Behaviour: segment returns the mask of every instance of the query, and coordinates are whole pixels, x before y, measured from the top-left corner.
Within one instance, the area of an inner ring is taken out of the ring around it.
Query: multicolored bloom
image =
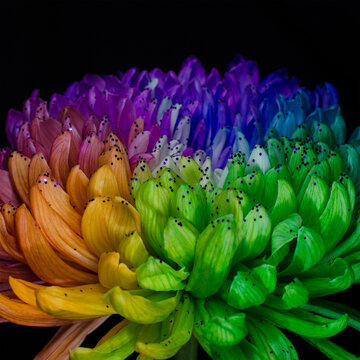
[[[1,156],[1,171],[4,232],[1,256],[31,274],[11,277],[9,284],[23,306],[34,311],[31,324],[43,325],[38,319],[45,316],[56,322],[76,322],[80,336],[73,345],[79,345],[87,331],[101,322],[104,315],[119,314],[125,318],[102,339],[94,349],[78,348],[69,355],[74,359],[126,358],[136,350],[139,359],[167,359],[174,355],[194,336],[212,358],[295,359],[296,351],[280,328],[300,335],[332,359],[355,357],[326,339],[342,331],[348,325],[360,330],[358,318],[354,310],[318,298],[343,291],[360,279],[359,205],[360,197],[360,133],[357,128],[346,145],[346,126],[340,111],[335,89],[329,84],[312,92],[302,88],[282,70],[260,80],[256,64],[238,57],[230,65],[230,69],[222,78],[215,68],[208,75],[196,58],[187,59],[178,75],[155,69],[149,72],[132,69],[119,77],[87,75],[82,81],[72,84],[63,95],[55,94],[46,105],[35,91],[21,112],[10,110],[6,129],[10,145],[18,149],[14,153],[4,149]],[[0,315],[16,322],[19,302],[0,294]]]

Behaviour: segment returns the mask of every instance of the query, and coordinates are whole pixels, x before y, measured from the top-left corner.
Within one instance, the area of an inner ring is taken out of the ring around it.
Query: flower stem
[[[197,353],[198,343],[194,336],[192,336],[190,340],[183,346],[175,356],[174,359],[177,360],[196,360],[197,358]]]

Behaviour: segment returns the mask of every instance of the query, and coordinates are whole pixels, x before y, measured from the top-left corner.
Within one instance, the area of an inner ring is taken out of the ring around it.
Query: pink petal
[[[90,135],[82,142],[79,153],[78,160],[81,170],[86,174],[89,179],[93,172],[95,172],[98,167],[99,163],[99,156],[103,151],[104,147],[104,143],[100,140],[96,134],[90,133]]]
[[[107,116],[104,116],[101,121],[99,126],[98,135],[98,136],[101,141],[105,141],[108,136],[113,130]]]
[[[8,203],[9,202],[14,206],[16,207],[20,205],[20,201],[17,196],[13,187],[12,184],[8,171],[0,169],[0,202],[4,203]]]
[[[144,131],[140,133],[139,133],[131,143],[129,147],[128,153],[130,158],[139,153],[145,153],[147,150],[149,142],[150,132],[148,131]]]
[[[75,127],[78,133],[82,135],[82,131],[85,121],[85,120],[83,116],[80,111],[76,108],[71,106],[65,106],[60,112],[58,117],[58,121],[62,124],[64,124],[66,119],[67,120],[71,123],[72,127]]]
[[[99,126],[99,121],[95,115],[90,115],[86,121],[85,121],[82,133],[83,138],[85,138],[91,133],[97,133],[97,130]]]
[[[35,281],[39,280],[36,276],[27,265],[19,262],[13,263],[12,262],[0,261],[0,281],[3,282],[8,282],[8,277],[11,276],[21,279],[29,281]]]
[[[144,131],[144,119],[140,117],[138,117],[134,122],[131,127],[130,129],[128,141],[128,147],[129,147],[131,143],[137,135],[143,131]]]

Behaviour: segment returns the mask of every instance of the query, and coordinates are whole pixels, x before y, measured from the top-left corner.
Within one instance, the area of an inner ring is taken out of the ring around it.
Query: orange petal
[[[25,303],[36,307],[36,303],[35,290],[41,289],[47,287],[44,285],[34,284],[34,283],[20,279],[17,279],[11,276],[9,278],[9,283],[13,291],[17,297]]]
[[[59,257],[44,237],[39,227],[24,204],[16,210],[15,220],[16,228],[21,249],[29,266],[38,277],[48,283],[66,286],[78,285],[79,284],[97,282],[97,276],[69,265]]]
[[[120,194],[116,178],[112,170],[110,165],[106,164],[95,171],[95,172],[90,179],[87,191],[87,195],[89,200],[99,196],[108,197],[114,197],[120,195]]]
[[[36,307],[22,302],[22,301],[12,298],[3,294],[0,294],[0,316],[12,322],[20,325],[31,326],[37,326],[46,327],[59,326],[71,323],[71,320],[61,319],[55,318],[43,312]]]
[[[81,170],[79,165],[75,165],[71,170],[67,180],[66,186],[66,190],[70,197],[70,201],[73,206],[75,206],[75,210],[82,215],[85,209],[87,201],[87,189],[89,182],[89,180],[82,170]]]
[[[20,248],[16,238],[8,233],[6,226],[5,221],[2,215],[0,215],[0,244],[1,248],[15,259],[21,262],[26,263],[25,259]]]
[[[32,186],[37,182],[38,178],[41,174],[47,173],[50,175],[51,171],[49,166],[43,154],[41,153],[36,153],[31,159],[29,171],[29,189]]]
[[[4,218],[7,230],[11,235],[16,236],[15,227],[15,223],[14,219],[15,215],[16,207],[15,207],[9,203],[7,203],[2,205],[1,210],[2,214]]]
[[[131,126],[129,134],[128,142],[128,146],[130,149],[130,145],[136,136],[138,134],[144,131],[144,120],[142,117],[138,117],[133,123]]]
[[[90,177],[96,170],[99,166],[99,157],[102,152],[104,148],[104,143],[100,140],[96,134],[90,133],[82,143],[80,149],[78,158],[80,167],[87,177]]]
[[[95,272],[97,271],[97,259],[95,255],[90,252],[82,238],[75,233],[57,213],[57,212],[52,209],[53,204],[48,204],[42,195],[41,191],[36,185],[31,188],[30,193],[31,208],[33,215],[41,230],[44,236],[55,249],[69,260],[74,262],[86,268]]]
[[[34,359],[35,360],[68,360],[69,356],[68,349],[73,350],[82,344],[87,335],[94,331],[96,329],[104,322],[108,319],[108,315],[100,318],[88,320],[82,320],[70,325],[66,325],[61,327],[55,334],[50,341]]]
[[[29,206],[29,184],[28,177],[30,162],[29,158],[21,154],[16,151],[14,151],[10,156],[8,164],[10,176],[12,181],[19,196],[24,203]]]
[[[70,197],[53,178],[50,177],[46,174],[42,174],[44,175],[40,176],[35,186],[37,186],[40,191],[42,196],[48,204],[59,216],[76,234],[81,235],[81,216],[73,207],[70,202]]]
[[[51,149],[50,156],[50,167],[56,179],[60,182],[61,186],[65,187],[66,182],[71,168],[76,164],[76,160],[74,163],[72,152],[76,151],[72,145],[72,135],[68,130],[56,137],[56,138]]]
[[[126,154],[121,152],[119,146],[114,146],[108,150],[100,156],[99,161],[99,166],[102,166],[106,164],[110,165],[113,172],[117,181],[118,186],[120,194],[122,197],[129,201],[132,201],[130,193],[129,183],[130,179],[128,176],[128,172],[127,168],[129,165]]]

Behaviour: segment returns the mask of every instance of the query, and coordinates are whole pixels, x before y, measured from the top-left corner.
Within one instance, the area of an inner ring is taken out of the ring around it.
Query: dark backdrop
[[[2,1],[0,7],[0,70],[0,93],[1,145],[5,146],[4,125],[7,112],[10,108],[21,109],[23,102],[35,88],[39,88],[41,97],[47,100],[53,92],[63,92],[70,83],[81,78],[85,73],[113,73],[134,66],[144,69],[159,67],[165,70],[178,70],[183,60],[190,55],[197,55],[208,71],[214,66],[219,68],[222,73],[227,70],[228,62],[239,52],[247,58],[256,60],[263,76],[279,68],[287,67],[290,74],[297,77],[301,84],[312,89],[318,84],[331,83],[337,88],[344,117],[351,129],[360,124],[359,109],[360,90],[359,59],[359,7],[356,1],[223,1],[219,2],[195,1],[119,1],[104,0],[71,2],[49,1],[31,1],[27,4],[16,1]],[[56,329],[29,329],[10,324],[0,324],[0,358],[31,359],[44,345]],[[343,334],[335,338],[339,343],[360,355],[359,334],[347,329]],[[359,308],[360,289],[359,285],[336,298]],[[299,339],[291,337],[297,347],[301,359],[309,359],[311,352],[318,360],[323,358]],[[96,334],[87,341],[87,346],[93,346],[100,334]],[[24,348],[27,356],[21,355]]]

